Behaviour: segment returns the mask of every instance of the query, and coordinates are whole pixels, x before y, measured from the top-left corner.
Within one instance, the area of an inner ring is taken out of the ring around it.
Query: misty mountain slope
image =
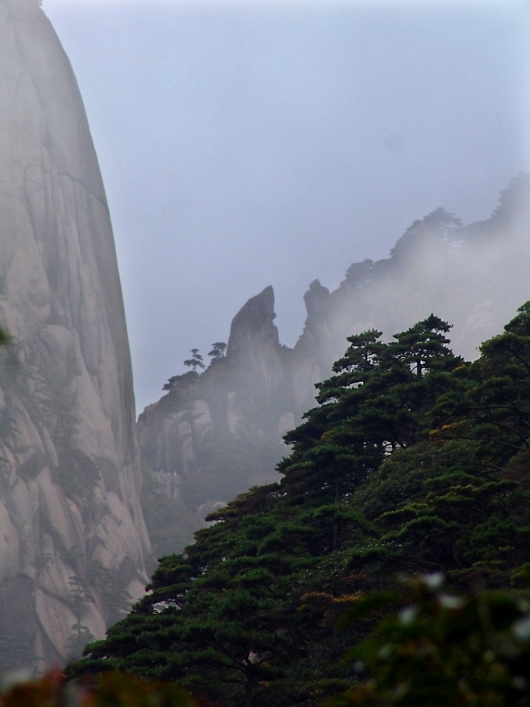
[[[330,293],[316,281],[312,283],[305,297],[308,314],[304,331],[293,352],[294,390],[297,409],[300,413],[315,403],[312,384],[327,377],[333,361],[343,356],[348,335],[372,328],[380,330],[388,337],[395,332],[404,330],[433,312],[453,325],[450,336],[455,352],[469,359],[476,359],[480,342],[502,331],[503,324],[530,295],[530,177],[522,172],[501,194],[499,205],[489,220],[463,227],[458,219],[439,208],[421,220],[415,221],[397,242],[389,258],[375,262],[368,260],[353,264],[338,289]]]
[[[135,428],[131,366],[121,291],[107,202],[80,94],[70,64],[37,0],[0,0],[0,320],[14,340],[1,354],[0,397],[0,663],[40,665],[60,661],[79,648],[89,635],[102,636],[106,625],[117,618],[131,596],[143,591],[150,546],[139,502],[142,483]]]
[[[471,359],[477,358],[479,343],[502,331],[503,325],[530,296],[530,176],[521,173],[501,194],[499,206],[489,220],[465,226],[441,208],[413,223],[396,244],[388,260],[353,263],[338,289],[331,293],[316,280],[304,296],[308,315],[303,333],[292,351],[280,345],[274,321],[274,295],[271,286],[248,301],[233,320],[226,357],[212,364],[200,377],[192,372],[179,377],[171,391],[139,416],[138,435],[142,455],[152,473],[148,476],[155,488],[145,518],[152,529],[158,555],[182,547],[185,534],[189,539],[192,526],[199,527],[206,512],[253,485],[277,479],[274,464],[287,452],[281,436],[298,423],[304,411],[315,406],[315,383],[330,376],[332,363],[342,356],[347,346],[346,336],[373,328],[381,330],[387,338],[434,313],[453,324],[450,336],[455,352]],[[173,530],[164,535],[164,520],[155,512],[165,493],[170,496],[187,532],[178,537]]]
[[[281,437],[295,424],[291,391],[290,350],[279,344],[278,331],[273,321],[275,317],[273,288],[269,286],[246,303],[234,318],[225,356],[215,362],[200,376],[193,371],[178,377],[170,391],[157,403],[147,407],[137,420],[138,438],[143,458],[152,473],[148,475],[157,498],[144,510],[157,556],[174,550],[173,542],[183,545],[191,540],[192,531],[201,526],[205,515],[226,500],[254,485],[267,483],[278,479],[275,464],[287,451]],[[180,524],[172,534],[173,541],[165,535],[159,506],[163,492],[173,498],[173,513],[179,516]]]

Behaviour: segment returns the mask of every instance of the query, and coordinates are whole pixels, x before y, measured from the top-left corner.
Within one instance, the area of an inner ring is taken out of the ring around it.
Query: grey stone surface
[[[67,658],[78,623],[97,638],[103,635],[106,623],[117,616],[111,593],[127,590],[133,598],[143,590],[150,547],[139,502],[142,481],[136,437],[131,366],[121,290],[107,202],[80,94],[70,64],[37,0],[0,0],[0,322],[14,339],[2,354],[0,377],[0,646],[8,661],[38,666]]]
[[[177,497],[184,506],[188,524],[200,527],[206,513],[254,485],[268,483],[279,478],[274,466],[288,450],[281,439],[294,420],[292,412],[290,360],[291,351],[279,344],[275,318],[273,289],[269,286],[247,302],[233,319],[226,356],[211,365],[200,377],[191,371],[178,379],[173,387],[159,402],[147,407],[138,419],[138,437],[144,459],[172,497]],[[169,474],[172,483],[166,482]]]

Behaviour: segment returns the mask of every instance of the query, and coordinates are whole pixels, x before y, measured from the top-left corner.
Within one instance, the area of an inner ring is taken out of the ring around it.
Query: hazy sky
[[[467,222],[487,218],[495,206],[498,193],[519,170],[530,170],[530,93],[528,45],[530,4],[524,0],[399,3],[311,1],[288,2],[177,0],[44,0],[43,4],[73,64],[86,107],[110,203],[128,319],[138,411],[159,398],[166,378],[185,371],[182,361],[195,346],[206,356],[213,341],[227,340],[231,319],[246,300],[270,284],[274,285],[281,341],[292,346],[301,332],[305,315],[302,295],[315,277],[333,290],[353,260],[384,257],[411,221],[443,206]]]

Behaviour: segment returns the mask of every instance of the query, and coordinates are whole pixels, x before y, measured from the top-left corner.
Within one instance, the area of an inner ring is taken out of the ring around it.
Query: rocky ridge
[[[347,336],[375,327],[387,338],[434,313],[453,324],[451,335],[454,351],[470,359],[477,358],[479,343],[501,331],[522,303],[530,298],[530,176],[520,173],[501,194],[499,206],[488,220],[467,226],[441,208],[414,223],[397,242],[388,259],[352,264],[339,288],[332,293],[315,279],[304,296],[307,312],[304,330],[293,350],[281,346],[274,320],[274,294],[271,286],[247,302],[233,320],[226,356],[212,364],[200,377],[192,372],[179,377],[168,394],[139,415],[138,435],[142,456],[154,479],[171,485],[176,510],[188,529],[186,539],[191,539],[191,529],[200,525],[205,512],[255,484],[277,480],[274,464],[286,453],[281,436],[298,423],[303,413],[315,405],[315,383],[329,376],[333,362],[342,356],[347,346]],[[172,536],[157,546],[167,552],[183,546],[183,537]]]
[[[351,265],[342,284],[332,293],[315,280],[304,297],[308,315],[303,332],[293,351],[293,380],[296,409],[300,414],[314,404],[314,383],[329,375],[332,363],[344,354],[347,335],[373,328],[380,330],[387,337],[410,326],[433,312],[453,325],[450,337],[455,352],[471,360],[478,356],[478,347],[486,339],[502,331],[504,324],[512,318],[520,305],[530,298],[529,274],[530,266],[530,176],[522,172],[501,192],[498,206],[488,220],[463,226],[458,218],[440,208],[412,224],[396,243],[389,258],[375,262],[368,260]]]
[[[295,423],[290,381],[290,351],[279,343],[278,330],[274,323],[274,292],[270,286],[247,302],[233,320],[226,355],[216,361],[200,376],[192,371],[176,378],[170,391],[157,403],[146,408],[137,421],[138,438],[149,480],[175,501],[172,513],[179,515],[180,522],[173,539],[180,546],[191,540],[192,531],[200,527],[206,514],[230,498],[252,486],[276,481],[275,463],[287,450],[281,438]],[[175,550],[169,539],[157,544],[155,535],[150,528],[157,556]],[[147,525],[156,522],[160,512],[155,501],[152,511],[146,510]]]

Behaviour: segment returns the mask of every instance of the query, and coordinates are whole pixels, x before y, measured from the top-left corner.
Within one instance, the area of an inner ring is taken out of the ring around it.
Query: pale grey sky
[[[231,319],[247,299],[271,283],[275,289],[281,342],[293,346],[304,325],[303,293],[313,278],[334,289],[353,260],[384,257],[409,223],[442,205],[467,222],[487,218],[495,206],[498,193],[519,170],[530,170],[528,53],[529,3],[514,1],[387,3],[321,0],[291,2],[142,0],[44,0],[43,4],[73,64],[85,102],[111,208],[128,319],[138,410],[159,398],[166,378],[185,370],[181,362],[195,346],[206,356],[212,342],[227,339]]]

